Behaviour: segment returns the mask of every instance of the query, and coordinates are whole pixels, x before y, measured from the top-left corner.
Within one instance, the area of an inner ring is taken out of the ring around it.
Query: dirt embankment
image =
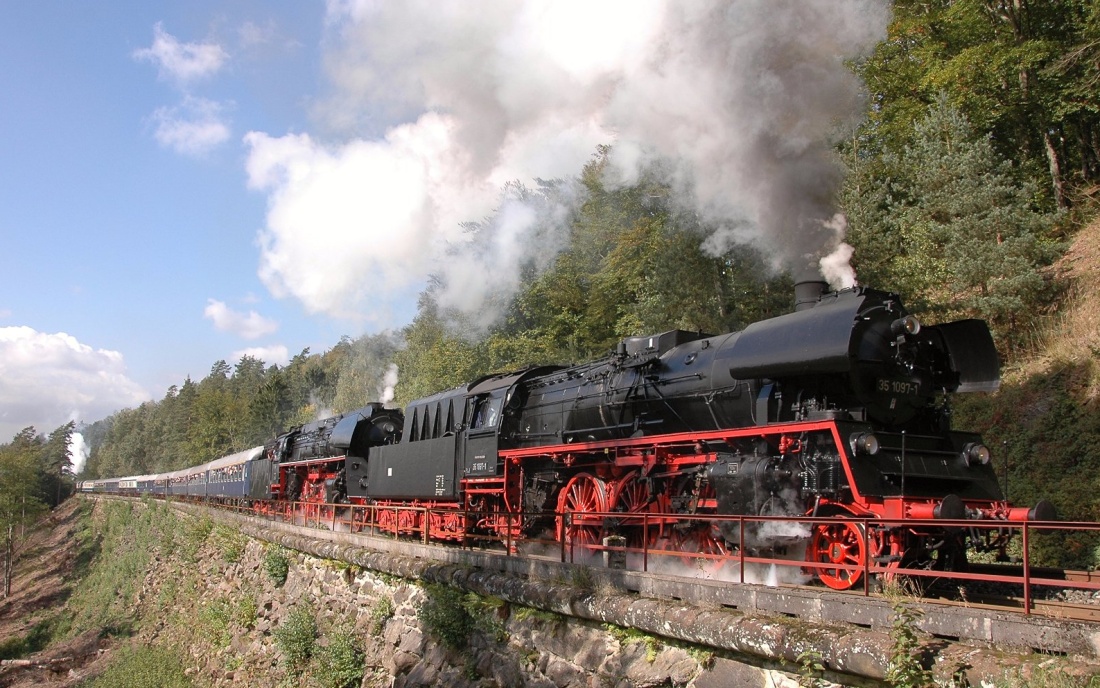
[[[49,625],[71,594],[96,553],[96,544],[85,530],[87,521],[82,516],[83,510],[90,509],[92,504],[71,498],[55,510],[27,534],[27,539],[18,545],[10,597],[0,600],[0,649],[5,660],[0,669],[0,687],[72,686],[103,669],[106,663],[104,653],[110,641],[101,637],[99,632],[87,633],[42,650],[35,646],[50,639]],[[8,660],[7,656],[27,650],[32,652],[15,660]]]

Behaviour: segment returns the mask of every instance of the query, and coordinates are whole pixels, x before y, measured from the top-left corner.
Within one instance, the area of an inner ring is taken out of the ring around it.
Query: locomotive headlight
[[[979,443],[969,443],[964,446],[963,452],[963,456],[968,466],[983,465],[988,464],[991,459],[991,453],[986,445]]]
[[[871,456],[877,454],[880,448],[880,444],[877,438],[874,434],[866,432],[862,432],[853,434],[850,439],[852,449],[855,454]]]
[[[896,320],[891,323],[891,332],[896,336],[909,336],[919,333],[921,326],[917,318],[911,315],[907,315]]]

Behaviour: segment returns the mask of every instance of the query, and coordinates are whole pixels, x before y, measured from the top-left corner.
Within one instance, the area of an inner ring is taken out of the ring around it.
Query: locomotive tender
[[[1030,509],[1009,507],[990,464],[990,453],[976,434],[951,430],[947,394],[995,390],[999,385],[999,360],[986,323],[973,319],[922,327],[894,294],[861,287],[826,293],[823,282],[799,283],[795,312],[752,324],[740,332],[715,336],[679,331],[626,339],[607,358],[573,367],[546,366],[490,376],[410,403],[404,413],[374,403],[351,413],[296,428],[262,447],[168,475],[95,482],[83,489],[206,496],[375,505],[372,525],[393,533],[427,532],[432,539],[459,540],[476,531],[514,540],[552,528],[574,546],[597,546],[608,534],[624,537],[629,545],[719,555],[739,546],[755,552],[775,551],[791,542],[771,537],[762,521],[708,520],[708,516],[848,516],[853,520],[815,524],[799,534],[815,576],[831,588],[846,589],[859,582],[867,558],[888,566],[958,568],[965,565],[965,530],[939,526],[939,519],[1051,520],[1054,509],[1045,501]],[[865,527],[858,518],[906,519],[906,524]]]

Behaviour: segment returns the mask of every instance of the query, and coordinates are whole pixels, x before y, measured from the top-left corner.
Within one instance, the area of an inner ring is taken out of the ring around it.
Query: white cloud
[[[275,332],[278,328],[278,323],[271,319],[263,317],[252,309],[246,314],[232,310],[223,302],[213,299],[208,299],[208,303],[204,310],[204,317],[209,318],[218,330],[230,332],[245,339],[255,339]]]
[[[252,347],[239,350],[232,353],[231,358],[233,362],[237,362],[244,356],[248,356],[262,361],[268,365],[275,365],[284,366],[288,364],[290,359],[289,351],[285,345],[273,345],[264,347]]]
[[[154,39],[151,47],[135,50],[133,54],[134,59],[150,61],[157,65],[161,77],[171,79],[183,84],[218,73],[230,56],[220,45],[213,43],[182,43],[174,36],[165,31],[162,24],[158,22],[154,27]]]
[[[156,124],[155,137],[160,144],[181,154],[196,157],[201,157],[229,139],[230,135],[230,128],[223,115],[223,106],[213,101],[188,96],[180,106],[158,108],[151,117]]]
[[[22,428],[32,425],[41,433],[48,433],[70,420],[95,422],[121,408],[136,406],[150,398],[146,391],[127,377],[122,353],[115,351],[93,348],[64,333],[40,333],[28,326],[0,327],[0,442],[7,442]]]

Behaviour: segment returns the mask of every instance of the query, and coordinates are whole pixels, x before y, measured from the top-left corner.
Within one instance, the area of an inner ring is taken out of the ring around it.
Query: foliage
[[[239,626],[246,629],[251,629],[255,624],[258,611],[258,604],[255,596],[246,594],[239,599],[233,611],[232,618],[233,622]]]
[[[1066,207],[1074,201],[1074,188],[1086,188],[1100,180],[1100,139],[1095,135],[1100,124],[1100,106],[1094,96],[1097,83],[1100,29],[1096,4],[1088,0],[1062,0],[1039,3],[997,2],[990,0],[895,0],[888,36],[857,68],[871,95],[868,122],[860,133],[866,150],[900,149],[919,114],[942,93],[981,131],[990,133],[1001,157],[1017,160],[1053,206]]]
[[[453,649],[460,650],[465,648],[476,625],[465,605],[465,594],[456,588],[435,584],[426,584],[424,588],[424,595],[417,611],[418,619],[428,633],[436,637]]]
[[[215,540],[224,560],[228,563],[238,563],[243,555],[248,540],[246,536],[234,529],[222,525],[218,525],[214,527],[213,533]]]
[[[34,624],[25,635],[10,637],[0,641],[0,660],[19,658],[39,651],[47,647],[53,639],[59,620],[57,616],[47,616]]]
[[[286,581],[289,571],[290,564],[288,554],[286,549],[278,545],[268,546],[265,552],[263,562],[264,571],[277,587],[281,587]]]
[[[922,666],[920,653],[921,647],[915,624],[922,613],[916,608],[899,599],[892,607],[894,614],[891,632],[892,645],[886,675],[887,682],[900,688],[921,688],[932,684],[931,672]]]
[[[517,621],[533,620],[542,624],[553,625],[560,623],[564,620],[562,616],[553,612],[523,605],[516,605],[512,607],[512,618]]]
[[[185,674],[182,657],[174,650],[157,646],[125,647],[116,659],[106,671],[90,683],[90,688],[188,688],[193,684]]]
[[[1026,181],[1020,181],[1011,165],[997,156],[988,137],[977,136],[966,117],[941,96],[915,125],[912,138],[900,152],[887,152],[877,158],[854,159],[845,197],[850,223],[849,240],[855,248],[860,277],[902,292],[909,306],[939,321],[975,315],[988,319],[1002,340],[1012,343],[1011,335],[1051,294],[1041,269],[1055,258],[1061,246],[1051,238],[1056,216],[1034,208],[1035,189]]]
[[[1052,500],[1059,511],[1060,517],[1071,520],[1100,521],[1100,510],[1091,487],[1100,465],[1100,419],[1092,407],[1088,387],[1090,360],[1085,360],[1057,362],[1047,370],[1033,374],[1025,381],[1003,388],[996,397],[982,397],[956,402],[955,413],[959,423],[985,428],[986,443],[998,449],[995,464],[998,474],[1008,476],[1007,495],[1016,504],[1033,504],[1043,497]]]
[[[653,663],[657,658],[662,646],[661,640],[650,634],[634,628],[628,628],[608,623],[603,626],[621,645],[637,643],[643,643],[646,649],[646,659],[647,663]]]
[[[186,562],[195,562],[200,549],[213,530],[214,526],[213,521],[206,515],[196,519],[186,520],[180,552],[181,556]]]
[[[1100,676],[1090,676],[1087,681],[1082,677],[1066,672],[1061,666],[1047,666],[1033,667],[1031,671],[1026,673],[1019,668],[1005,669],[1002,677],[992,684],[997,688],[1100,688]]]
[[[303,607],[297,607],[291,611],[274,632],[276,642],[282,654],[288,673],[293,676],[298,676],[304,671],[316,649],[317,630],[314,612],[311,608]]]
[[[71,467],[68,455],[68,443],[76,425],[72,421],[54,430],[47,440],[38,434],[33,426],[22,429],[8,444],[0,445],[0,596],[7,594],[16,555],[16,540],[23,538],[27,527],[36,521],[47,509],[60,503],[72,491]]]
[[[228,646],[231,639],[230,625],[233,614],[228,604],[222,600],[208,600],[201,605],[198,615],[198,624],[203,630],[202,635],[216,648],[220,649]]]
[[[360,650],[357,636],[351,628],[345,625],[337,627],[325,635],[327,643],[319,645],[315,648],[309,672],[312,683],[318,684],[323,688],[350,688],[361,684],[366,665],[364,653]]]
[[[797,659],[800,668],[798,682],[799,686],[806,688],[818,688],[824,684],[822,678],[825,668],[823,657],[819,651],[813,648],[809,648],[800,653]]]
[[[395,610],[392,600],[388,597],[382,595],[372,606],[370,612],[370,631],[372,635],[377,636],[381,634],[384,629],[386,622],[393,617]]]

